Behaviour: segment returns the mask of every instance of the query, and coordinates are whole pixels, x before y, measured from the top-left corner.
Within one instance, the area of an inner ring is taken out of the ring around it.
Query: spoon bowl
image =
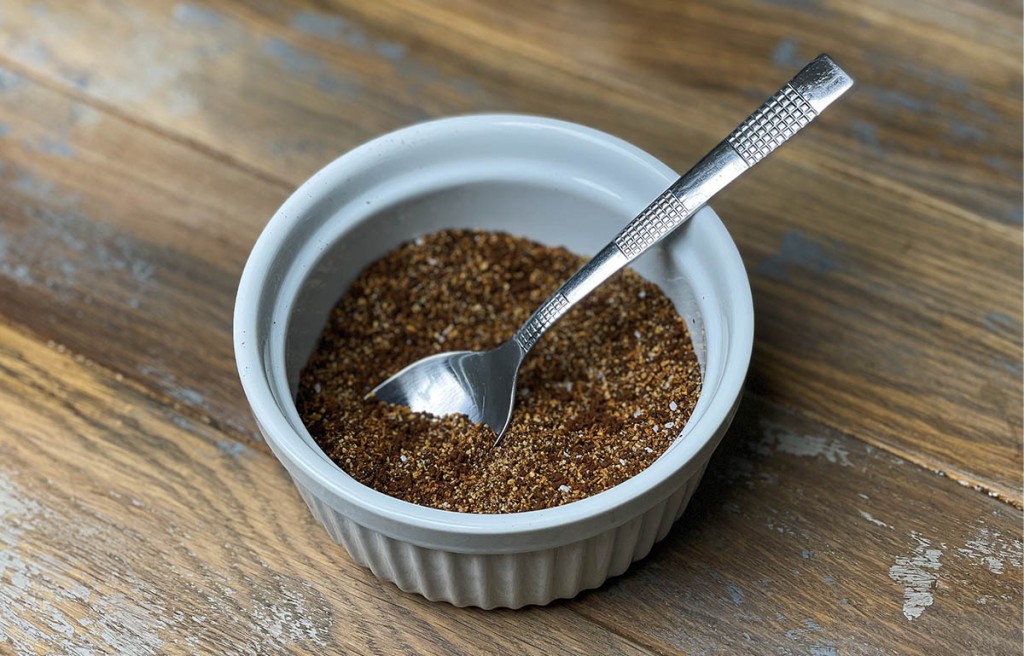
[[[393,404],[407,406],[412,410],[440,416],[452,414],[466,415],[472,422],[486,424],[499,436],[503,435],[511,419],[517,373],[526,353],[515,340],[508,340],[497,348],[481,352],[469,351],[457,351],[438,354],[424,358],[410,365],[376,387],[370,394],[378,399]]]

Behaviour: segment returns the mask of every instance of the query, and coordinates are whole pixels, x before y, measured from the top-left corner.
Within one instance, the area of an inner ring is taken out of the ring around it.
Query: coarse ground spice
[[[585,261],[571,252],[498,233],[452,230],[421,237],[394,250],[364,270],[333,310],[319,343],[301,376],[296,404],[308,430],[327,455],[359,482],[392,496],[425,506],[472,513],[510,513],[551,507],[582,499],[619,484],[648,467],[675,439],[692,412],[700,389],[700,370],[684,323],[662,291],[632,271],[624,270],[595,291],[544,335],[522,364],[513,418],[502,445],[491,449],[494,432],[461,416],[434,417],[364,397],[375,385],[417,359],[444,351],[494,348],[504,340]]]

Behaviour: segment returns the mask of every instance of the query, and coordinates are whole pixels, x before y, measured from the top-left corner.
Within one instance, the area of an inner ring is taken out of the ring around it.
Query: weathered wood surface
[[[93,0],[82,2],[9,2],[0,11],[0,634],[0,653],[70,652],[73,645],[120,653],[211,651],[561,651],[817,653],[1019,653],[1021,630],[1022,307],[1020,7],[1013,3],[677,2],[500,3],[494,2],[188,2]],[[231,361],[230,317],[237,277],[260,227],[293,187],[331,158],[371,136],[425,118],[471,111],[519,111],[559,116],[609,130],[683,169],[818,50],[829,50],[859,81],[856,92],[716,203],[749,265],[758,321],[750,400],[683,522],[651,558],[603,589],[547,609],[487,614],[430,604],[377,582],[347,559],[310,520],[286,478],[255,434]]]
[[[127,115],[134,122],[211,154],[211,166],[234,165],[288,189],[329,159],[375,134],[430,116],[499,109],[563,116],[617,133],[680,167],[688,165],[806,59],[825,46],[859,78],[858,90],[797,142],[715,204],[735,235],[753,274],[760,333],[752,384],[761,394],[843,430],[856,421],[862,438],[1021,505],[1021,343],[1020,122],[1019,25],[1011,5],[934,7],[910,3],[890,12],[872,5],[804,3],[804,10],[769,3],[745,7],[675,3],[594,7],[530,4],[512,17],[487,4],[362,3],[321,5],[262,3],[111,2],[14,4],[4,15],[0,46],[11,65],[88,103]],[[232,259],[243,254],[255,233],[241,231]],[[43,142],[63,143],[61,127],[52,125]]]

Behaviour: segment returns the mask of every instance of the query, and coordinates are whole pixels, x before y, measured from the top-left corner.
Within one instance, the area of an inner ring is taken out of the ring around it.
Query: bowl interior
[[[498,230],[592,256],[676,177],[672,170],[638,149],[602,133],[557,121],[516,117],[469,117],[420,125],[374,141],[332,163],[299,189],[271,221],[255,247],[242,280],[236,312],[236,340],[240,374],[258,420],[272,447],[292,473],[336,496],[367,523],[394,529],[395,522],[409,521],[441,532],[511,532],[520,521],[510,516],[465,515],[414,506],[358,485],[322,453],[303,426],[293,402],[299,373],[314,348],[330,310],[362,269],[404,241],[444,228]],[[635,262],[632,268],[664,290],[688,325],[703,372],[703,389],[693,415],[672,447],[647,470],[613,489],[559,508],[518,514],[532,531],[564,524],[569,516],[598,529],[600,512],[623,510],[645,492],[670,493],[668,478],[681,476],[689,460],[716,440],[736,403],[749,360],[752,326],[749,286],[735,246],[714,212],[706,208]]]

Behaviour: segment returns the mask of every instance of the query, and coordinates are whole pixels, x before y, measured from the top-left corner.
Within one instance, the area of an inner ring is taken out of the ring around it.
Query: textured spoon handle
[[[542,305],[513,336],[524,352],[530,350],[543,333],[573,306],[610,276],[640,255],[686,220],[715,194],[744,172],[776,149],[809,123],[823,110],[852,86],[853,80],[824,53],[809,64],[745,120],[694,167],[674,183],[626,226],[613,240]]]

